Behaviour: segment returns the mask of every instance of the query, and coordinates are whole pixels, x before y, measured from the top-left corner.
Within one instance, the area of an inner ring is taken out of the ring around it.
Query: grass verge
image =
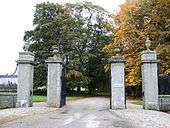
[[[139,105],[143,105],[143,100],[139,99],[129,99],[128,101],[133,104]]]
[[[47,96],[40,96],[36,95],[34,96],[33,97],[33,102],[46,102],[47,100]]]

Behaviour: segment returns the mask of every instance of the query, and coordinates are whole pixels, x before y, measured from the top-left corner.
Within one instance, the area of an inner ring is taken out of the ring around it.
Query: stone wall
[[[15,107],[16,104],[17,96],[16,92],[0,92],[0,109],[11,108],[15,108],[16,106]]]
[[[159,109],[162,111],[170,111],[170,95],[159,95]]]

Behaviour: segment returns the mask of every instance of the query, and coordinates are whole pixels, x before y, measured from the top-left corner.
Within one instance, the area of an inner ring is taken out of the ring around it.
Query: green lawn
[[[47,101],[47,97],[45,96],[39,96],[35,95],[37,96],[33,96],[33,102],[46,102]]]
[[[47,96],[39,96],[35,95],[34,97],[33,95],[33,102],[46,102],[47,100]],[[77,99],[87,98],[84,96],[69,96],[65,98],[68,100],[79,100]]]

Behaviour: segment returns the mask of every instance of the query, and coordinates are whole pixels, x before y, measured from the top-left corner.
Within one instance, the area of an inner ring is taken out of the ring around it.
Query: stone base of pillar
[[[53,107],[60,108],[62,106],[60,104],[52,102],[50,103],[48,100],[47,105],[49,107]]]
[[[149,102],[145,103],[144,107],[143,105],[144,109],[149,110],[159,110],[159,107],[158,102]]]
[[[111,109],[125,109],[125,99],[124,95],[125,91],[124,93],[124,88],[120,87],[115,87],[112,92],[111,103]]]
[[[18,108],[22,107],[20,108],[28,107],[32,107],[33,105],[32,101],[28,102],[25,100],[18,100],[16,104],[17,109]]]

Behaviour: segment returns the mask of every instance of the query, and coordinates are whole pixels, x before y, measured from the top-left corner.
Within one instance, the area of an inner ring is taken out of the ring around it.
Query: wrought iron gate
[[[61,96],[60,107],[64,106],[65,104],[66,106],[66,66],[67,65],[63,64],[62,74],[61,79],[62,84],[61,89]]]

